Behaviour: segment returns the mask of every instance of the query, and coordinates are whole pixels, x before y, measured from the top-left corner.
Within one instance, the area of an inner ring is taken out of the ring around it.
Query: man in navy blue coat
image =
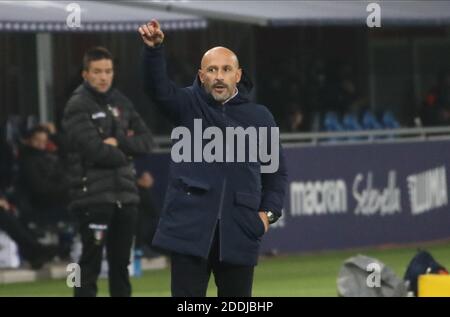
[[[192,86],[179,88],[168,78],[163,43],[164,35],[156,19],[138,29],[145,45],[143,55],[144,82],[146,91],[160,108],[177,127],[172,133],[172,139],[180,139],[172,148],[172,159],[168,186],[163,211],[153,244],[171,252],[172,296],[205,296],[211,271],[214,275],[219,296],[251,296],[253,280],[253,270],[257,262],[261,239],[271,223],[275,222],[281,215],[286,188],[287,174],[279,141],[278,131],[272,115],[264,106],[250,102],[247,95],[251,88],[251,84],[241,70],[238,59],[232,51],[223,47],[216,47],[206,52],[202,59],[197,78]],[[249,145],[258,138],[257,145],[266,144],[265,149],[277,154],[269,163],[266,156],[254,160],[254,148]],[[243,132],[246,143],[233,142],[229,137],[233,131]],[[246,159],[233,158],[242,154]],[[272,167],[262,171],[272,163]]]

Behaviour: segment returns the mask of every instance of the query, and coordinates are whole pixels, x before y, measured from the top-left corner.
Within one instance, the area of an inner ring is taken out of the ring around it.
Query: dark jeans
[[[219,235],[217,226],[215,236],[209,256],[207,260],[199,257],[174,253],[171,256],[171,284],[172,296],[177,297],[205,297],[211,272],[213,273],[218,291],[218,297],[251,297],[253,280],[254,266],[247,266],[235,265],[219,261]]]
[[[17,243],[20,253],[28,260],[33,260],[38,257],[42,249],[41,245],[37,241],[35,237],[30,233],[26,227],[22,225],[16,217],[8,212],[1,208],[0,209],[0,229],[4,231]]]
[[[74,295],[77,297],[93,297],[97,295],[97,280],[100,272],[104,246],[106,246],[106,250],[108,265],[109,291],[111,296],[116,297],[124,297],[131,296],[131,285],[129,279],[128,267],[130,259],[130,254],[136,226],[137,209],[135,205],[123,205],[121,208],[114,204],[103,204],[101,205],[91,206],[79,211],[79,227],[82,243],[82,253],[79,263],[81,270],[81,287],[74,287]]]

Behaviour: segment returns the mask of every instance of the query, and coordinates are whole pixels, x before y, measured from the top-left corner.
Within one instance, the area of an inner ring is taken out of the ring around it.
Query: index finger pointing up
[[[151,25],[157,29],[160,29],[160,24],[156,19],[152,19],[150,23],[151,23]]]

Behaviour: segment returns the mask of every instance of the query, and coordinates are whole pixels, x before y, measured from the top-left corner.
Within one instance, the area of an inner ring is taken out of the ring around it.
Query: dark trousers
[[[171,284],[172,296],[177,297],[205,297],[211,272],[213,273],[218,292],[218,297],[251,297],[253,280],[254,266],[247,266],[235,265],[219,261],[219,235],[217,226],[216,232],[210,253],[208,259],[204,259],[199,257],[174,253],[171,256]]]
[[[38,257],[42,249],[41,245],[38,243],[36,239],[28,230],[17,218],[1,208],[0,209],[0,229],[6,232],[17,244],[19,248],[20,253],[28,260],[33,260]]]
[[[130,255],[136,226],[137,208],[133,205],[124,205],[120,207],[114,204],[103,204],[101,205],[91,206],[79,212],[79,222],[82,245],[82,253],[79,263],[81,270],[81,287],[74,287],[74,295],[77,297],[93,297],[97,295],[97,281],[101,268],[104,247],[106,246],[106,251],[108,266],[109,292],[112,297],[126,297],[131,296],[131,285],[129,279],[128,267],[130,260]]]

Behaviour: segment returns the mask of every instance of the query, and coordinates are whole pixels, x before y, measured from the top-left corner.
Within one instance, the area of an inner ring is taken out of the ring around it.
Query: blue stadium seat
[[[383,127],[374,114],[370,111],[365,111],[363,115],[362,121],[362,125],[364,129],[369,130],[378,130],[383,129]]]
[[[344,115],[343,120],[344,129],[347,131],[359,131],[363,130],[363,128],[358,119],[357,115],[349,113],[348,113]],[[366,137],[349,137],[348,140],[351,141],[355,141],[367,139]]]
[[[334,112],[327,112],[325,114],[323,122],[324,130],[328,132],[333,132],[344,131],[344,129],[342,125],[339,120],[338,115]],[[334,143],[338,141],[342,140],[342,138],[330,138],[326,140],[326,141],[330,143]]]
[[[382,122],[385,128],[390,129],[395,129],[400,128],[400,124],[399,123],[391,111],[385,111],[383,114],[382,118]]]
[[[350,131],[354,131],[363,130],[362,126],[361,125],[358,120],[357,116],[353,114],[348,113],[344,115],[343,120],[344,129]]]
[[[324,119],[323,123],[325,131],[331,132],[332,131],[343,131],[344,129],[342,125],[339,120],[338,115],[334,112],[327,112],[324,117]]]

